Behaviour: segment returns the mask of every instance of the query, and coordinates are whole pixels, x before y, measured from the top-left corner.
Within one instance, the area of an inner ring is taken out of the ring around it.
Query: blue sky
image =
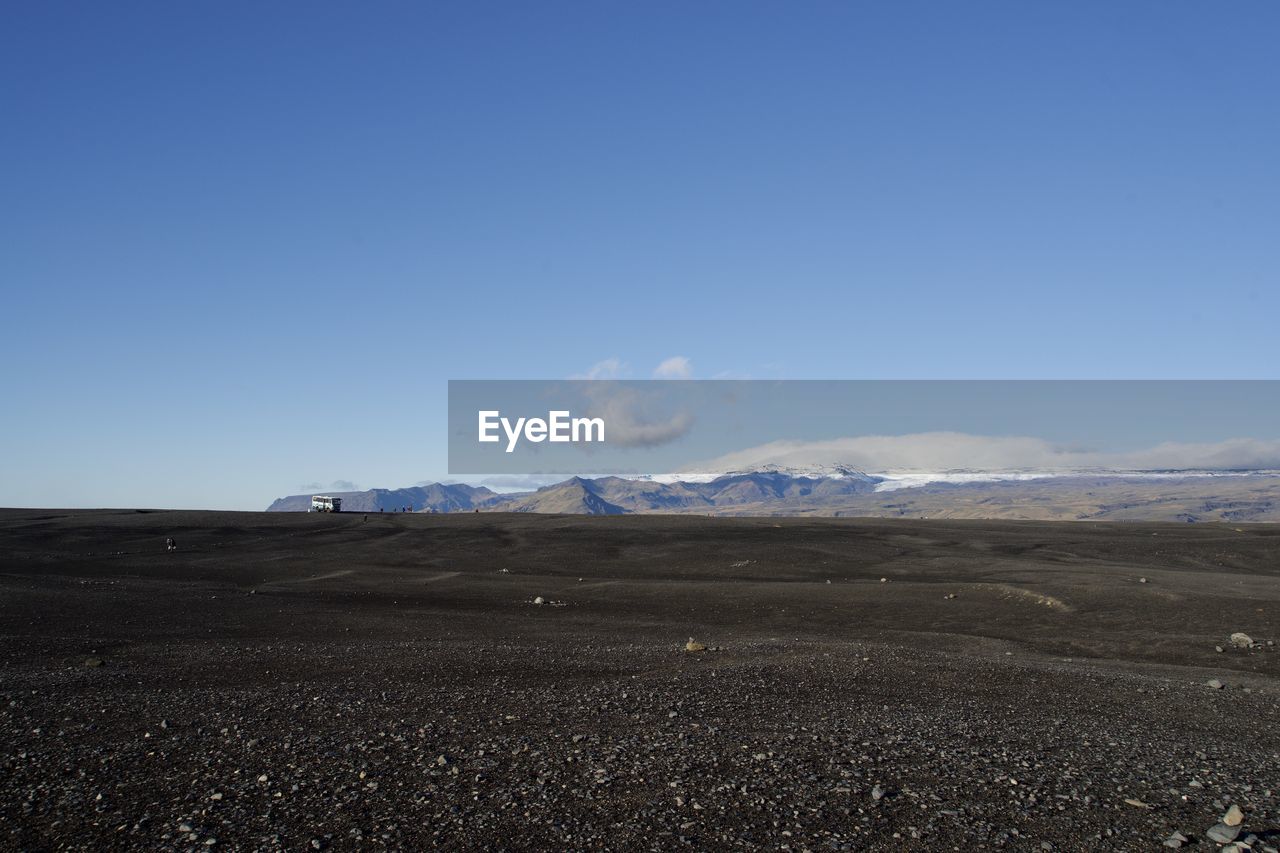
[[[642,379],[671,356],[687,357],[693,375],[768,378],[1276,378],[1280,203],[1279,67],[1274,51],[1280,6],[1263,0],[1224,5],[1158,2],[938,3],[10,4],[0,20],[0,279],[5,308],[0,314],[0,505],[140,505],[256,508],[314,481],[391,487],[444,476],[448,378],[558,378],[616,360],[618,374]]]

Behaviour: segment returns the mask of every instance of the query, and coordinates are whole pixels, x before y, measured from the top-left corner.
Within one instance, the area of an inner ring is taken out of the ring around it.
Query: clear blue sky
[[[0,391],[0,505],[140,505],[257,508],[312,481],[391,487],[444,476],[447,378],[564,378],[615,358],[637,379],[677,354],[700,376],[828,378],[1276,377],[1280,254],[1279,3],[1076,2],[884,3],[10,3],[0,15]]]

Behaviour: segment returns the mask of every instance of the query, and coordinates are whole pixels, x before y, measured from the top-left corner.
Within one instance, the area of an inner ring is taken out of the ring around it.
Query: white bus
[[[341,507],[342,499],[338,497],[324,496],[312,496],[311,507],[311,512],[331,512],[336,513],[341,512]]]

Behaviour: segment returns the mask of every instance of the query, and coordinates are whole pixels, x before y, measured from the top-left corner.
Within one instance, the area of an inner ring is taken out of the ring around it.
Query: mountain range
[[[609,477],[591,478],[576,477],[529,492],[499,494],[485,487],[436,483],[408,488],[328,493],[343,498],[343,511],[484,512],[515,512],[602,515],[661,513],[751,516],[809,516],[1168,521],[1280,521],[1280,475],[1275,472],[1229,472],[1208,476],[1204,472],[1112,473],[1066,473],[1054,476],[1012,476],[1002,479],[944,479],[900,487],[882,477],[845,469],[820,473],[772,470],[727,473],[697,480]],[[308,511],[311,494],[280,497],[267,511]]]

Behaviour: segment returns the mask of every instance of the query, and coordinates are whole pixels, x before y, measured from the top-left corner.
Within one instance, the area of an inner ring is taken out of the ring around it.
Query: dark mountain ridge
[[[433,484],[403,489],[336,493],[348,512],[397,511],[407,507],[416,512],[464,512],[485,511],[601,515],[661,513],[754,516],[812,516],[1154,521],[1280,521],[1280,477],[1270,474],[1211,477],[1137,477],[1130,475],[1077,475],[1013,481],[941,482],[876,491],[881,479],[846,471],[834,476],[761,471],[730,473],[707,481],[665,482],[609,476],[592,479],[576,477],[529,492],[501,494],[464,484]],[[311,495],[295,495],[275,500],[269,511],[308,511]]]

